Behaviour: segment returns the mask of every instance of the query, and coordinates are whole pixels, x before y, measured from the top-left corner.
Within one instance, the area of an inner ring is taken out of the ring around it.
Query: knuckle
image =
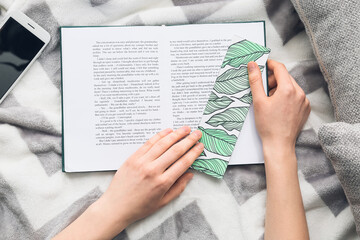
[[[164,131],[160,131],[162,132],[158,132],[155,136],[159,138],[161,138],[165,136],[166,136],[166,132]]]
[[[305,101],[303,101],[305,106],[306,107],[307,107],[311,104],[310,103],[307,97],[306,98],[306,94],[303,100]]]
[[[152,139],[160,139],[164,137],[165,136],[167,135],[163,132],[160,132],[156,134]]]
[[[191,151],[195,151],[195,155],[198,156],[198,154],[199,154],[204,151],[204,145],[203,143],[199,143],[199,146],[198,144],[194,146],[191,150]],[[195,161],[195,158],[194,159]]]
[[[123,164],[122,167],[127,168],[132,168],[133,163],[131,162],[134,162],[129,160],[131,159],[126,160]]]
[[[189,167],[191,164],[187,164],[188,161],[186,157],[185,157],[181,159],[180,158],[178,165],[179,163],[179,168],[183,170],[184,171],[186,171]]]
[[[285,70],[287,70],[286,66],[282,63],[279,63],[279,68],[281,68]]]
[[[146,147],[150,147],[153,146],[154,142],[150,139],[148,140],[144,143],[145,148]]]
[[[123,164],[123,167],[131,169],[136,169],[138,167],[138,163],[137,159],[130,157],[130,158],[126,160]]]
[[[190,157],[186,159],[185,163],[184,164],[184,168],[189,169],[196,159],[199,154],[198,152],[197,154]]]
[[[283,92],[286,97],[291,97],[294,93],[294,88],[290,87],[287,87],[283,89]]]
[[[160,149],[167,149],[168,147],[168,143],[166,141],[162,140],[158,142],[157,145]]]
[[[157,180],[156,185],[158,189],[162,190],[166,190],[168,187],[170,183],[170,180],[166,178],[162,177],[159,177]]]
[[[180,139],[182,137],[180,133],[178,132],[180,131],[176,131],[171,134],[169,136],[170,141],[174,143],[175,142],[179,140],[177,139]]]
[[[186,150],[186,148],[183,144],[179,143],[177,144],[176,145],[171,148],[173,149],[171,149],[174,154],[177,155],[182,155]]]
[[[301,101],[305,101],[306,100],[306,96],[303,90],[300,90],[299,93],[299,98]]]
[[[179,163],[181,167],[181,168],[185,170],[189,168],[195,160],[197,156],[196,153],[198,152],[194,151],[192,155],[188,154],[182,158],[179,162]]]
[[[185,182],[181,184],[179,188],[179,192],[181,195],[182,191],[183,193],[186,187],[186,183]]]
[[[256,83],[261,80],[261,76],[259,76],[259,75],[256,71],[255,73],[251,73],[249,76],[249,83],[252,84]]]
[[[141,171],[140,171],[143,178],[148,178],[152,177],[156,175],[156,169],[154,167],[147,165],[149,166],[145,166],[141,168]]]
[[[197,135],[193,133],[194,134],[190,134],[187,138],[187,140],[191,140],[189,141],[194,142],[198,141],[199,138],[201,138]]]

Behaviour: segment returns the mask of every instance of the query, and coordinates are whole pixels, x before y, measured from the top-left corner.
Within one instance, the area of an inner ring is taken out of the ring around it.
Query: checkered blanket
[[[317,130],[322,123],[334,121],[332,109],[327,90],[327,85],[323,78],[312,52],[311,46],[302,24],[289,0],[231,0],[227,1],[211,0],[73,0],[0,0],[1,18],[10,9],[20,9],[51,33],[52,39],[45,51],[11,93],[0,106],[0,239],[48,239],[55,235],[75,219],[105,191],[114,173],[110,172],[84,173],[67,174],[61,171],[61,114],[59,25],[144,25],[210,23],[261,20],[266,20],[267,46],[272,49],[271,58],[284,63],[292,75],[304,90],[311,103],[312,111],[306,124],[297,141],[296,150],[298,161],[300,182],[311,239],[356,239],[355,224],[344,193],[330,163],[323,153],[317,137]],[[131,225],[115,238],[118,239],[262,239],[264,232],[264,222],[266,191],[264,165],[230,166],[222,180],[214,179],[203,174],[195,173],[194,178],[180,197],[156,213]]]

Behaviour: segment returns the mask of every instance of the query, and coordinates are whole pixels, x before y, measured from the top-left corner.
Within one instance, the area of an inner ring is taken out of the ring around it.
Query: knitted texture
[[[360,1],[356,0],[291,0],[295,8],[304,24],[311,41],[313,49],[323,74],[328,84],[331,99],[334,109],[335,117],[337,121],[352,123],[360,122],[360,73],[359,69],[360,43],[360,27],[359,23],[360,15]]]
[[[327,156],[331,161],[338,176],[352,209],[356,224],[356,229],[359,236],[360,236],[360,163],[360,124],[350,124],[338,122],[324,125],[320,128],[318,134],[323,148]]]

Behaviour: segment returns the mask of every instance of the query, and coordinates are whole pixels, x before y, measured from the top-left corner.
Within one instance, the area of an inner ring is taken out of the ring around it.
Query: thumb
[[[267,97],[266,96],[263,85],[262,79],[262,75],[260,70],[258,66],[255,62],[249,62],[248,65],[248,69],[249,81],[252,94],[253,97],[253,101],[257,101],[265,97]]]

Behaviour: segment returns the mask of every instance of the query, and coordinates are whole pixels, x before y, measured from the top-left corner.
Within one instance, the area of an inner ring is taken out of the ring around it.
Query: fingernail
[[[252,71],[256,70],[257,65],[256,64],[255,62],[249,62],[247,66],[248,66],[248,71],[250,72],[254,72]]]
[[[186,126],[184,126],[180,128],[181,131],[188,132],[191,130],[190,127]]]
[[[200,138],[202,136],[202,132],[200,130],[196,130],[192,133],[194,134],[198,137]]]

